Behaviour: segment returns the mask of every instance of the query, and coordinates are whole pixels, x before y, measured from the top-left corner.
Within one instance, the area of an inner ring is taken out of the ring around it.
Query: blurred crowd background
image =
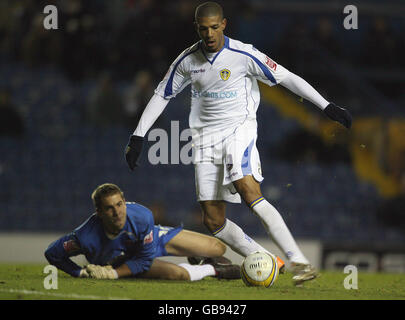
[[[81,223],[93,211],[90,194],[99,183],[112,182],[122,187],[129,201],[138,201],[153,209],[157,223],[176,225],[183,223],[187,228],[207,232],[201,223],[201,213],[195,199],[193,165],[150,165],[144,152],[141,169],[130,173],[124,158],[124,147],[153,91],[179,53],[199,40],[193,26],[194,9],[201,2],[185,0],[99,0],[95,1],[75,0],[1,0],[0,5],[0,184],[1,214],[0,229],[4,231],[69,231]],[[405,238],[405,4],[401,1],[360,1],[357,6],[359,14],[358,30],[346,30],[343,26],[345,2],[341,1],[221,1],[228,21],[225,35],[254,45],[277,62],[307,80],[328,99],[348,108],[355,118],[352,130],[346,131],[325,118],[317,108],[278,88],[263,88],[259,113],[259,147],[265,179],[262,186],[265,196],[280,210],[295,237],[319,239],[323,241],[350,241],[360,243],[403,243]],[[170,132],[171,121],[179,121],[181,129],[188,127],[189,92],[186,88],[167,108],[154,127],[161,127]],[[240,223],[250,235],[265,235],[257,219],[242,205],[231,205],[228,211],[229,216]],[[45,6],[50,4],[58,7],[58,30],[46,30],[43,25]]]

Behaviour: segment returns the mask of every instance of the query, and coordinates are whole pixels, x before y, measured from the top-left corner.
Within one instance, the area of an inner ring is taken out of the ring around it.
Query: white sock
[[[197,281],[202,279],[208,276],[215,276],[216,274],[215,270],[213,266],[208,264],[202,265],[191,265],[186,263],[182,263],[178,265],[184,268],[188,272],[190,277],[190,281]]]
[[[280,214],[264,197],[260,197],[251,203],[250,207],[255,214],[260,218],[267,232],[273,239],[276,244],[282,250],[286,256],[291,262],[308,264],[309,262],[303,254],[299,248]]]
[[[224,225],[215,231],[214,230],[213,235],[221,240],[229,246],[233,250],[239,254],[244,257],[256,251],[261,251],[268,252],[268,251],[248,236],[244,232],[240,227],[230,220],[226,218]]]

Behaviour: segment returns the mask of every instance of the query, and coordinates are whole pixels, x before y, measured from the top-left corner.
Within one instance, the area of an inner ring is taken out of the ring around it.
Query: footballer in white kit
[[[261,194],[259,183],[263,181],[259,153],[256,147],[257,133],[256,113],[260,102],[258,80],[270,86],[280,84],[300,96],[316,105],[330,118],[350,129],[351,117],[347,110],[327,101],[308,83],[273,60],[250,44],[246,44],[223,35],[226,23],[221,7],[216,2],[206,2],[197,7],[195,14],[195,26],[201,40],[182,52],[171,65],[167,73],[156,89],[126,147],[125,156],[131,171],[136,167],[142,149],[144,137],[169,102],[173,98],[187,86],[191,84],[191,108],[188,122],[192,132],[197,198],[202,206],[204,223],[210,231],[237,252],[245,257],[255,251],[267,251],[245,234],[241,228],[225,217],[225,202],[241,202],[241,197],[248,206],[261,220],[265,228],[295,268],[293,280],[297,284],[316,277],[316,272],[298,247],[279,213]]]
[[[179,56],[173,63],[163,80],[154,92],[165,99],[174,98],[186,85],[191,84],[191,109],[189,119],[189,125],[192,131],[197,197],[198,201],[211,200],[225,200],[231,202],[241,202],[240,196],[235,189],[232,182],[250,174],[260,183],[263,179],[261,170],[259,154],[256,147],[257,131],[256,112],[260,102],[260,95],[257,79],[269,85],[274,85],[282,81],[289,72],[252,46],[224,36],[226,42],[220,51],[212,53],[205,51],[200,41],[184,51]]]

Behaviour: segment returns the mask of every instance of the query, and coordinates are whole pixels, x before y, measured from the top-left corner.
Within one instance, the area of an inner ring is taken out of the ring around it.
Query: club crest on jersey
[[[226,69],[222,69],[221,71],[220,69],[220,75],[221,79],[225,81],[228,80],[231,74],[230,70]]]
[[[65,252],[70,253],[81,250],[80,249],[80,245],[74,240],[68,240],[63,243],[63,247],[65,251]]]
[[[150,233],[145,236],[143,242],[145,244],[152,243],[153,241],[153,230],[151,230]]]

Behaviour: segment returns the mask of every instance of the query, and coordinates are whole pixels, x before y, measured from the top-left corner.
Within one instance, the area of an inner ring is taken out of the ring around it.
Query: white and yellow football
[[[247,286],[263,286],[267,288],[271,287],[278,278],[279,272],[276,257],[265,252],[254,252],[246,257],[243,261],[241,265],[241,277]]]

